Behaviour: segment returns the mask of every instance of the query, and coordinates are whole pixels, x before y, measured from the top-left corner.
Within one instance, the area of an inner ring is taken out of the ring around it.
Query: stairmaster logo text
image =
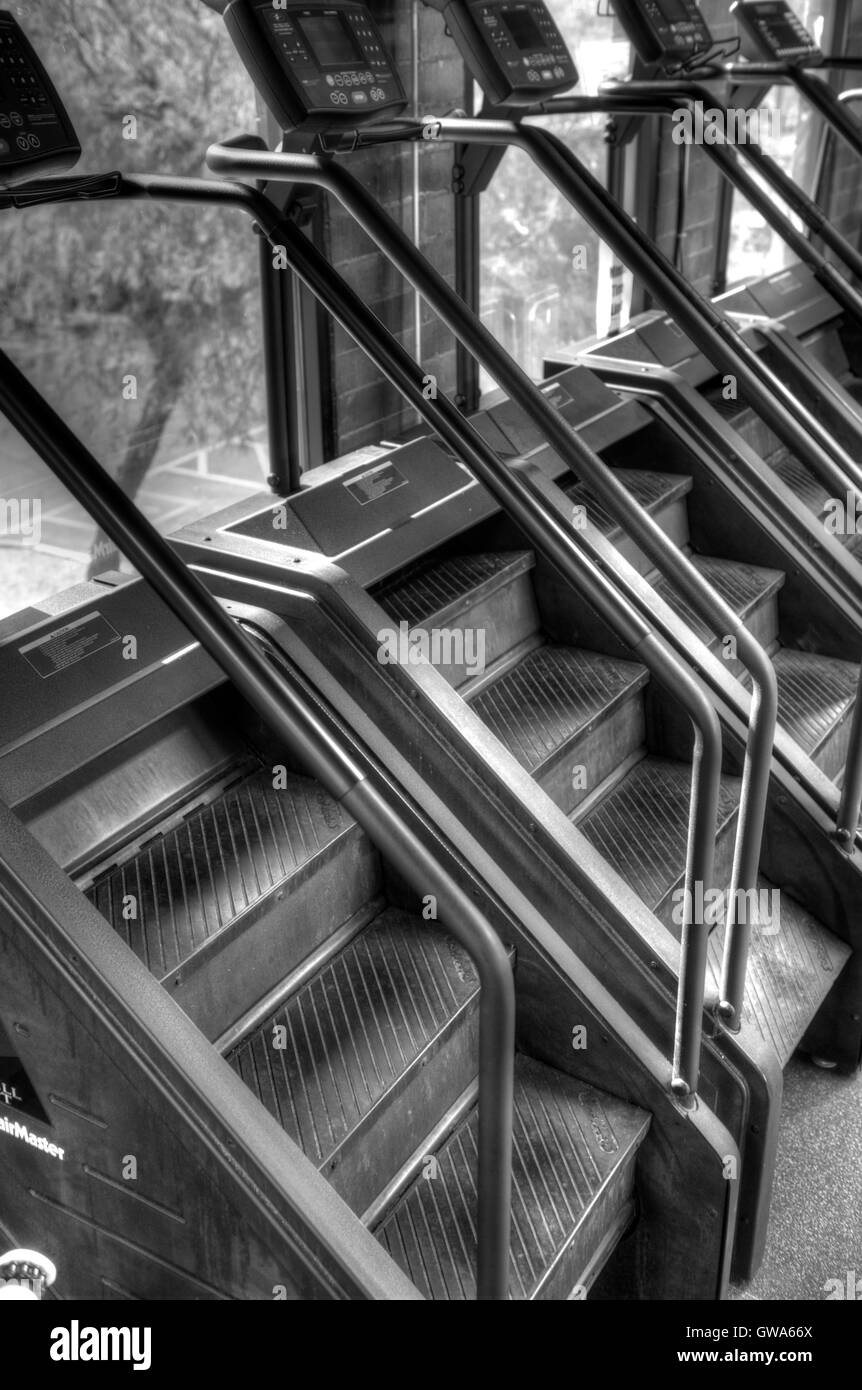
[[[150,1328],[102,1327],[81,1326],[78,1320],[73,1320],[69,1327],[57,1327],[52,1330],[51,1337],[50,1358],[57,1362],[131,1362],[134,1371],[147,1371],[152,1367],[151,1348],[152,1333]]]

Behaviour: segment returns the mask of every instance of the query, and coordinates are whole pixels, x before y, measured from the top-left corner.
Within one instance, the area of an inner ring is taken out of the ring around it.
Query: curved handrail
[[[862,277],[862,254],[834,228],[827,215],[755,140],[735,142],[718,130],[715,143],[704,143],[703,149],[727,177],[804,262],[809,265],[827,289],[857,321],[862,320],[862,296],[793,225],[741,165],[746,159],[775,192],[857,277]],[[728,120],[725,130],[730,128],[728,108],[702,83],[680,80],[648,82],[609,80],[601,84],[599,102],[604,97],[620,102],[622,109],[634,114],[633,108],[642,105],[645,114],[673,115],[684,106],[687,110],[700,103],[703,108],[715,110]],[[543,109],[550,114],[561,113],[570,106],[570,99],[563,98],[545,104]]]
[[[839,103],[841,99],[816,73],[828,69],[858,70],[862,65],[862,58],[824,56],[819,63],[812,65],[766,60],[740,60],[722,64],[722,75],[739,84],[749,83],[753,79],[762,81],[766,78],[771,85],[777,81],[789,82],[797,88],[824,118],[836,133],[858,157],[862,154],[862,127],[842,110]]]
[[[531,480],[529,465],[507,467],[444,394],[429,400],[424,372],[304,235],[257,189],[236,183],[216,183],[209,180],[140,176],[122,177],[110,196],[233,205],[254,217],[264,234],[287,253],[290,265],[325,308],[339,322],[429,425],[449,444],[575,590],[585,594],[655,676],[685,706],[695,730],[686,883],[712,883],[722,747],[720,723],[699,682],[622,599],[608,577],[590,562],[573,537],[563,493],[559,516],[553,514]],[[679,1097],[693,1104],[699,1077],[707,941],[705,931],[693,932],[688,911],[695,895],[688,894],[682,932],[683,945],[677,1002],[676,1040],[671,1086]]]
[[[733,636],[739,658],[751,674],[753,687],[726,936],[726,977],[721,991],[720,1012],[730,1026],[739,1027],[749,942],[748,930],[736,921],[737,889],[747,892],[756,886],[778,710],[777,683],[772,663],[729,605],[721,599],[645,510],[639,506],[599,456],[578,435],[443,279],[433,270],[401,230],[342,165],[313,156],[277,154],[214,145],[206,156],[214,172],[231,172],[239,176],[317,184],[333,194],[421,294],[450,329],[539,428],[572,470],[596,491],[613,516],[675,584],[719,637]],[[481,143],[487,124],[505,131],[505,144],[521,131],[512,122],[428,121],[423,128],[442,126],[445,138]],[[527,131],[524,137],[529,150],[531,137],[542,132]]]
[[[5,354],[0,351],[0,409],[128,558],[284,743],[348,810],[384,855],[396,865],[420,896],[437,895],[445,927],[462,942],[476,964],[480,980],[479,1225],[477,1285],[479,1299],[508,1298],[515,1017],[514,978],[506,949],[481,911],[425,846],[414,826],[416,811],[399,809],[344,745],[340,731],[282,670],[278,670],[233,620]]]

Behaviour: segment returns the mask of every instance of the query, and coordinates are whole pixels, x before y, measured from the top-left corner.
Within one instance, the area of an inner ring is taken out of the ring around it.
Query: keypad
[[[269,0],[259,8],[274,40],[282,66],[291,76],[300,92],[303,105],[309,114],[328,109],[333,115],[347,111],[364,114],[366,118],[376,110],[397,104],[402,100],[400,87],[373,21],[364,6],[357,5],[340,7],[339,14],[346,24],[359,55],[356,62],[333,67],[323,63],[315,52],[309,36],[303,33],[303,21],[319,17],[324,11],[315,7],[299,8],[295,16],[273,11]],[[331,15],[334,7],[328,5],[325,11]]]

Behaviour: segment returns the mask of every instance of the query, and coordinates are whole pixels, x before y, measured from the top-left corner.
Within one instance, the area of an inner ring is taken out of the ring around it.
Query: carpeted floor
[[[839,1281],[846,1299],[849,1286],[862,1303],[862,1072],[848,1078],[815,1067],[805,1059],[794,1059],[786,1071],[779,1150],[765,1260],[752,1282],[732,1288],[731,1298],[774,1300],[824,1300],[837,1292],[831,1281]]]

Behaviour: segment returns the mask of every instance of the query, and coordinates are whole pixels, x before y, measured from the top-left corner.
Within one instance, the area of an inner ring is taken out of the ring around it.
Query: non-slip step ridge
[[[407,578],[396,582],[374,595],[387,613],[397,622],[405,621],[412,627],[433,616],[442,622],[466,601],[472,603],[490,590],[510,581],[533,568],[534,558],[531,551],[474,553],[455,557],[425,566]]]
[[[317,782],[288,772],[281,788],[275,789],[272,769],[258,771],[144,846],[133,859],[105,875],[86,894],[143,962],[160,979],[175,970],[216,935],[266,899],[346,833],[360,833],[354,822]],[[135,911],[126,911],[131,901]]]
[[[678,883],[685,869],[689,816],[691,769],[688,764],[647,755],[640,761],[578,823],[578,828],[628,883],[649,908],[654,912],[672,887]],[[741,787],[740,779],[722,776],[718,823],[720,829],[736,815]]]
[[[270,1113],[315,1164],[326,1172],[345,1143],[364,1124],[409,1070],[420,1066],[429,1049],[478,996],[478,977],[468,954],[450,935],[400,909],[388,908],[230,1051],[226,1059]]]
[[[529,772],[534,772],[578,734],[586,733],[595,723],[645,686],[649,675],[641,665],[578,649],[546,645],[531,653],[472,700],[472,708]]]
[[[789,1061],[824,999],[831,990],[851,953],[849,946],[839,940],[786,892],[777,892],[768,879],[758,879],[757,904],[748,909],[750,917],[759,916],[759,906],[763,904],[762,920],[753,922],[742,1018],[753,1024],[774,1049],[782,1067]],[[725,930],[722,922],[709,937],[708,984],[716,998],[719,991]]]
[[[692,556],[691,560],[695,568],[744,622],[755,609],[762,606],[781,589],[785,580],[783,572],[716,557]],[[663,575],[655,581],[654,589],[668,606],[702,639],[711,645],[722,640],[692,609],[678,591],[674,580]]]
[[[838,724],[848,717],[855,701],[860,668],[855,663],[793,649],[781,648],[773,658],[778,686],[779,704],[779,723],[807,754],[815,755]]]
[[[650,1123],[644,1112],[520,1054],[516,1059],[510,1293],[511,1299],[566,1298],[592,1262],[592,1257],[632,1192],[634,1157]],[[435,1155],[436,1164],[415,1180],[376,1229],[377,1238],[428,1299],[475,1299],[477,1112],[474,1108],[460,1123]]]
[[[622,483],[635,501],[652,515],[656,512],[683,498],[691,492],[694,483],[690,476],[664,473],[651,470],[613,469],[614,477]],[[591,491],[588,485],[576,482],[565,485],[564,490],[575,505],[585,506],[588,520],[610,538],[623,530],[613,518],[602,501]]]

